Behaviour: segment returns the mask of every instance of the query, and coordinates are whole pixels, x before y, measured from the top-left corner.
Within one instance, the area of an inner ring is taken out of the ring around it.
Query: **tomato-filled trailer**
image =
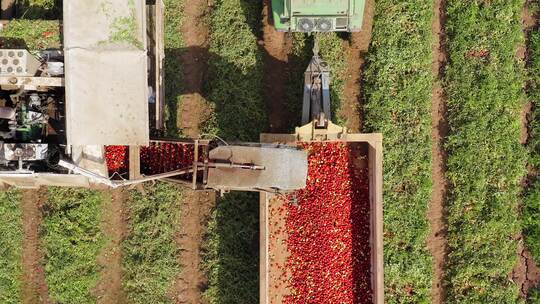
[[[330,123],[325,128],[317,128],[317,123],[313,122],[296,129],[296,134],[261,134],[261,142],[304,148],[309,154],[307,187],[287,195],[260,192],[260,304],[284,303],[288,304],[314,302],[327,300],[333,303],[384,303],[383,257],[382,156],[382,136],[378,134],[349,134],[346,129]]]
[[[152,138],[151,131],[163,129],[164,98],[163,85],[163,1],[101,0],[70,0],[63,2],[63,49],[32,53],[22,49],[0,49],[0,186],[34,188],[42,186],[107,187],[115,188],[155,180],[167,180],[188,185],[195,189],[270,191],[288,191],[305,187],[307,168],[307,155],[304,151],[284,146],[239,143],[230,144],[215,140],[194,140],[182,142]],[[176,147],[180,145],[184,147],[182,151],[176,150],[161,154],[156,152],[161,147]],[[182,163],[177,153],[185,152],[193,157],[190,163]],[[116,170],[119,162],[126,162],[127,171]],[[176,162],[173,166],[165,167],[165,163]],[[155,162],[161,166],[159,170],[155,169]],[[113,153],[125,150],[123,155]]]

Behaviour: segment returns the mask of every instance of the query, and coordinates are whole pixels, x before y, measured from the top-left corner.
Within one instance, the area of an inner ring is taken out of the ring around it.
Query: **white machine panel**
[[[67,142],[72,145],[149,145],[148,84],[148,65],[146,41],[146,16],[145,1],[133,0],[64,0],[64,32]]]

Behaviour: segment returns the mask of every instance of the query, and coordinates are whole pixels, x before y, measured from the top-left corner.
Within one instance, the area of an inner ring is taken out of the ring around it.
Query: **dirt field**
[[[127,232],[127,221],[125,209],[125,205],[128,195],[125,190],[115,190],[109,193],[104,193],[106,202],[104,204],[104,218],[102,224],[102,230],[109,239],[109,244],[103,250],[98,258],[100,264],[103,268],[100,281],[95,290],[95,293],[99,303],[108,304],[118,303],[119,304],[127,303],[125,294],[122,285],[123,274],[122,267],[122,243]]]
[[[40,227],[42,220],[42,216],[40,208],[46,203],[47,197],[47,189],[29,190],[23,191],[22,198],[23,223],[24,231],[23,254],[23,284],[22,299],[24,303],[51,303],[48,296],[48,290],[43,267],[43,255],[40,242]]]
[[[444,147],[444,142],[448,132],[448,123],[446,119],[446,97],[441,83],[445,65],[447,60],[447,55],[445,47],[445,0],[437,0],[434,9],[433,32],[434,40],[433,52],[434,56],[433,65],[433,73],[437,79],[433,89],[432,106],[432,157],[433,161],[432,166],[433,192],[427,216],[430,221],[431,233],[427,241],[428,245],[433,256],[434,277],[431,290],[432,294],[432,301],[437,304],[445,303],[445,264],[447,252],[447,245],[446,232],[447,228],[445,207],[447,192],[447,181],[445,177],[447,157]]]
[[[183,22],[180,32],[187,50],[182,54],[180,62],[183,71],[184,93],[181,97],[178,117],[179,127],[185,135],[195,138],[200,135],[202,126],[212,113],[212,109],[203,94],[205,76],[208,68],[207,62],[209,58],[208,43],[210,31],[208,22],[211,9],[207,0],[197,0],[183,3]],[[182,252],[178,259],[183,268],[174,288],[174,299],[176,303],[204,303],[202,295],[208,285],[206,276],[201,267],[201,248],[208,218],[216,200],[214,193],[208,192],[195,192],[187,190],[185,195],[181,218],[181,230],[176,240]]]

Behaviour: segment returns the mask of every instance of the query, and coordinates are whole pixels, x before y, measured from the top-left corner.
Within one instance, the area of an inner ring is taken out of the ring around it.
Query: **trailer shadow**
[[[176,49],[166,49],[165,68],[165,92],[167,109],[167,135],[181,136],[183,130],[179,128],[181,116],[176,116],[185,96],[194,94],[199,95],[213,107],[213,115],[202,123],[202,132],[215,134],[228,141],[258,142],[260,133],[277,130],[271,128],[269,122],[269,110],[277,108],[268,106],[263,98],[266,89],[271,91],[272,87],[265,87],[263,57],[267,60],[267,66],[288,64],[270,56],[259,44],[255,60],[248,65],[240,64],[205,48],[191,47]],[[259,199],[257,193],[230,193],[218,200],[210,220],[203,247],[203,258],[209,281],[208,285],[202,288],[207,297],[219,303],[257,303],[259,299]],[[294,78],[295,95],[285,95],[286,101],[276,101],[288,108],[277,111],[290,113],[278,132],[289,132],[299,125],[301,114],[301,100],[306,58],[290,57],[303,67],[291,70],[284,75],[287,91],[293,86],[287,82]],[[201,75],[189,80],[185,81],[189,73],[197,73],[181,65],[184,58],[207,61],[208,69]],[[203,82],[202,86],[190,81]],[[299,104],[289,106],[293,101]]]
[[[50,4],[38,5],[32,4],[32,2],[28,0],[17,0],[13,6],[14,17],[19,19],[44,20],[62,20],[62,14],[63,0],[55,0],[50,2]]]
[[[213,107],[213,115],[205,121],[201,121],[201,130],[206,133],[214,133],[229,142],[239,141],[258,142],[259,134],[266,130],[266,113],[262,96],[262,67],[259,61],[250,67],[241,66],[203,48],[195,47],[178,49],[167,49],[164,67],[165,71],[165,91],[167,111],[167,135],[181,136],[183,130],[179,128],[181,116],[176,116],[185,96],[199,95]],[[212,213],[203,245],[203,258],[209,282],[208,286],[204,286],[203,291],[207,296],[220,303],[258,303],[259,269],[259,212],[258,195],[254,193],[232,193],[219,198]],[[191,58],[195,60],[207,60],[208,70],[196,79],[185,74],[200,72],[185,70],[181,63],[183,58]],[[203,82],[202,86],[192,81]]]

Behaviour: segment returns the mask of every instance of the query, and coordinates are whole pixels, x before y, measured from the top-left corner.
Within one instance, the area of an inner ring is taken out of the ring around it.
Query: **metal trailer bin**
[[[383,257],[383,209],[382,144],[382,134],[348,134],[346,129],[330,123],[327,129],[317,129],[314,123],[310,123],[297,129],[295,134],[261,134],[261,143],[275,143],[292,145],[296,146],[299,142],[314,142],[318,141],[356,143],[367,146],[367,163],[369,178],[370,220],[371,273],[371,284],[374,304],[384,304]],[[287,245],[282,243],[270,246],[270,231],[276,224],[272,220],[269,210],[271,203],[284,204],[283,200],[273,200],[276,195],[266,192],[260,192],[260,304],[267,304],[279,303],[287,292],[286,288],[275,288],[276,283],[270,274],[275,266],[271,266],[271,263],[280,264],[282,268],[287,255]]]

